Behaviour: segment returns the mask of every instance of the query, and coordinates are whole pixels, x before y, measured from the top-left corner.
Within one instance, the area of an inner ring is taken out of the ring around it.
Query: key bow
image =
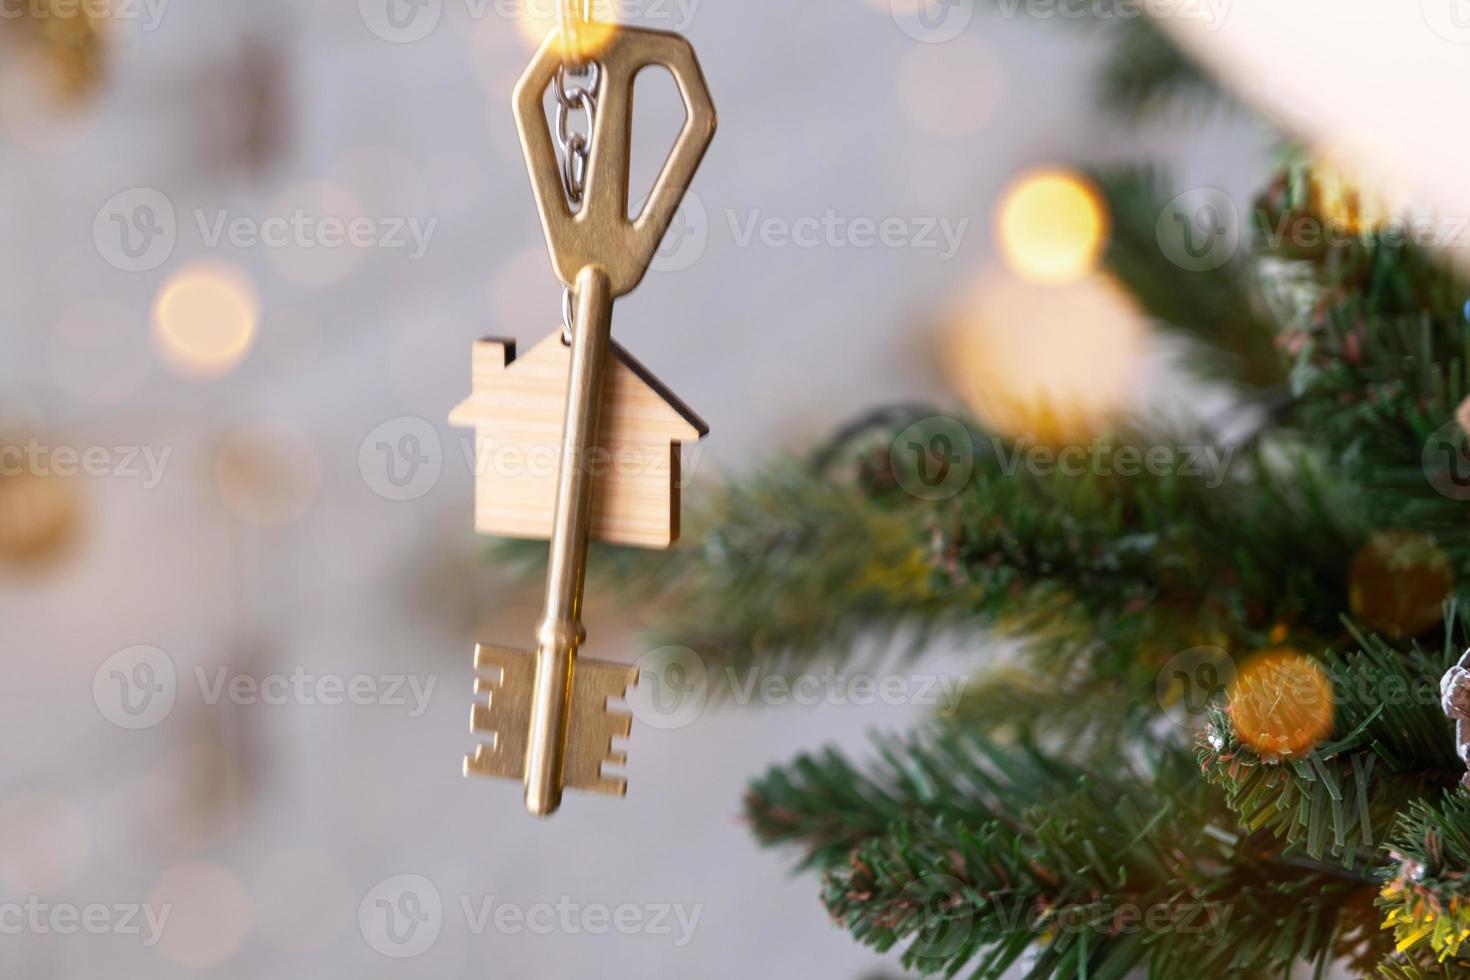
[[[556,275],[565,286],[572,287],[579,272],[588,265],[599,265],[608,276],[613,298],[628,293],[640,283],[710,143],[716,127],[716,113],[691,43],[678,34],[618,25],[610,30],[606,45],[595,54],[601,76],[583,203],[574,213],[565,194],[542,102],[564,58],[560,34],[554,31],[544,41],[515,89],[514,111],[535,198]],[[686,119],[639,215],[628,219],[634,81],[641,69],[657,65],[669,69],[685,104]]]

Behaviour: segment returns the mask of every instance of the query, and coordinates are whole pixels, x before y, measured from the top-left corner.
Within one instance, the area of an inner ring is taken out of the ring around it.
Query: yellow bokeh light
[[[580,25],[577,34],[577,53],[585,57],[594,58],[607,47],[618,28],[615,5],[608,0],[594,0],[592,22]],[[558,29],[558,5],[564,0],[540,0],[523,4],[516,24],[523,38],[533,47],[539,47],[550,33]]]
[[[1362,155],[1355,152],[1349,143],[1341,146],[1319,147],[1315,152],[1310,174],[1308,205],[1317,216],[1334,228],[1353,235],[1376,229],[1403,207],[1392,202],[1371,177],[1355,160]]]
[[[1007,264],[1021,277],[1041,284],[1059,284],[1077,281],[1093,271],[1110,228],[1106,208],[1096,188],[1082,176],[1064,170],[1040,170],[1025,175],[1004,192],[996,225],[999,243]]]
[[[253,284],[243,271],[225,263],[197,262],[178,269],[160,289],[153,311],[153,339],[167,363],[180,375],[196,379],[220,377],[234,369],[250,351],[256,336],[260,315],[260,300]]]
[[[1052,444],[1100,436],[1129,407],[1138,387],[1138,375],[1148,338],[1145,322],[1130,298],[1109,279],[1097,275],[1067,286],[1046,287],[997,272],[984,278],[973,300],[942,339],[940,364],[951,384],[989,427],[1000,434]]]
[[[1256,654],[1242,666],[1228,692],[1228,713],[1237,738],[1264,758],[1274,761],[1304,755],[1329,735],[1335,722],[1331,682],[1321,667],[1308,656],[1289,648],[1275,648]]]
[[[1444,619],[1443,606],[1454,590],[1454,566],[1450,559],[1431,537],[1419,533],[1393,530],[1375,534],[1356,554],[1349,568],[1349,601],[1352,614],[1375,630],[1396,639],[1416,636],[1442,623]]]

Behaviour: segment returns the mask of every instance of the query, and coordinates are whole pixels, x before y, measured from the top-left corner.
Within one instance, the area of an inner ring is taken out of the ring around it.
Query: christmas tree
[[[1455,595],[1470,571],[1470,462],[1462,407],[1470,393],[1470,285],[1427,248],[1414,218],[1386,208],[1310,154],[1285,145],[1278,173],[1253,204],[1237,245],[1152,169],[1094,170],[1076,183],[1096,198],[1108,225],[1100,263],[1160,334],[1179,338],[1199,385],[1231,391],[1230,422],[1122,417],[1080,443],[1065,411],[1032,407],[1025,432],[927,405],[878,408],[814,451],[704,497],[686,545],[658,558],[607,548],[592,568],[603,583],[660,599],[655,641],[689,647],[710,663],[793,673],[871,652],[871,635],[890,638],[893,658],[914,658],[936,632],[965,637],[978,669],[956,712],[916,732],[880,737],[865,759],[819,749],[777,766],[751,785],[743,808],[755,835],[821,877],[821,898],[836,922],[875,949],[903,948],[902,963],[918,974],[1100,978],[1284,976],[1303,964],[1395,977],[1450,976],[1470,966],[1470,805],[1455,718],[1470,718],[1470,692],[1455,669],[1470,632]],[[1146,20],[1110,24],[1118,42],[1101,86],[1110,106],[1138,114],[1200,99],[1226,101]],[[988,638],[1014,636],[1018,653],[997,663]],[[1016,465],[1035,446],[1046,448],[1051,465]],[[1182,449],[1219,466],[1176,466]]]

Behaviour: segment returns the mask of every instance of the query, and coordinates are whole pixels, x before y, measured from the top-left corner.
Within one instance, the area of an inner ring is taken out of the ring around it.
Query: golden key
[[[560,460],[550,518],[550,548],[544,609],[537,627],[535,651],[481,645],[476,652],[476,669],[499,677],[477,676],[472,730],[495,735],[492,745],[481,744],[465,759],[465,773],[523,780],[528,811],[547,816],[559,807],[564,786],[620,795],[627,791],[624,777],[603,772],[604,764],[623,765],[627,755],[612,743],[631,734],[631,715],[609,709],[610,698],[622,698],[639,677],[635,667],[577,657],[585,638],[581,610],[596,477],[590,460],[598,441],[606,378],[612,371],[615,385],[635,374],[649,385],[654,383],[610,337],[613,301],[639,285],[713,136],[717,118],[691,45],[674,33],[597,24],[608,40],[593,56],[598,92],[580,206],[574,213],[564,188],[543,106],[547,90],[564,65],[567,48],[560,31],[553,32],[541,46],[516,88],[513,107],[555,274],[575,297]],[[657,64],[670,70],[686,104],[687,118],[643,208],[635,219],[628,219],[633,86],[638,71]],[[650,540],[628,539],[646,546],[665,546],[677,533],[677,500],[674,496],[672,517],[665,501],[663,516],[670,526]],[[705,430],[690,412],[685,422],[663,431],[671,439]],[[456,423],[473,423],[473,408],[456,409]],[[556,355],[553,340],[538,346],[544,358]],[[674,441],[671,480],[677,481],[678,441]],[[505,346],[486,342],[497,355],[503,369]]]

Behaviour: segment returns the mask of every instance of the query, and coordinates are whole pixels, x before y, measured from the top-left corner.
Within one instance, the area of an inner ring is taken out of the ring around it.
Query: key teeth
[[[637,669],[631,666],[583,659],[578,661],[573,680],[572,710],[564,782],[570,787],[619,796],[626,795],[627,781],[624,775],[606,772],[606,767],[627,765],[627,751],[613,746],[614,739],[626,738],[631,734],[632,714],[611,708],[611,700],[624,698],[629,687],[636,684]]]
[[[519,780],[523,777],[525,748],[529,725],[531,689],[534,678],[534,657],[527,651],[481,644],[476,647],[475,664],[477,671],[485,672],[475,678],[474,689],[479,700],[473,705],[471,715],[471,732],[490,736],[491,742],[478,744],[472,753],[465,757],[463,771],[466,776],[475,775]],[[493,673],[496,678],[492,679],[484,673]]]

